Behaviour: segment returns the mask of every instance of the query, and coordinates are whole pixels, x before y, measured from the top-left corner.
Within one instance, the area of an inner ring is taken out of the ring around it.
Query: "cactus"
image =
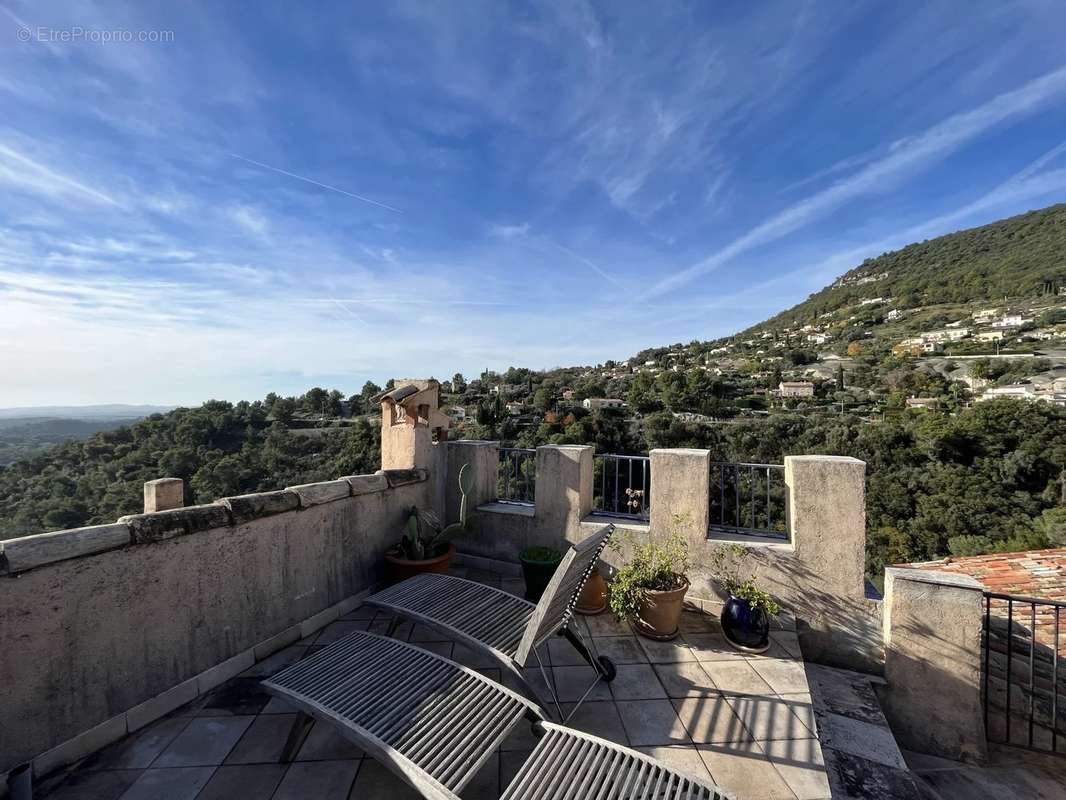
[[[473,488],[473,477],[469,464],[463,464],[459,471],[458,480],[460,499],[459,520],[445,527],[438,516],[431,510],[420,511],[415,505],[410,508],[405,525],[406,529],[400,547],[406,557],[412,560],[419,560],[432,556],[437,545],[444,543],[470,529],[470,518],[468,514],[468,494]],[[428,535],[423,534],[423,528],[428,529]]]

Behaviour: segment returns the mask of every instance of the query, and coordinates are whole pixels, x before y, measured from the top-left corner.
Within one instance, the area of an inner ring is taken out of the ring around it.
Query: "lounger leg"
[[[288,763],[293,760],[304,741],[314,722],[314,718],[304,712],[298,712],[290,730],[288,738],[281,754],[280,763]]]
[[[560,632],[566,638],[582,657],[588,663],[596,670],[603,679],[609,682],[615,677],[614,671],[607,668],[601,659],[598,659],[593,656],[581,638],[568,627],[564,627]]]

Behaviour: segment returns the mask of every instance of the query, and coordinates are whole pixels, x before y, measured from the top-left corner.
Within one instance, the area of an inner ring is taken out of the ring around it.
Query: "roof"
[[[968,575],[984,585],[987,590],[999,593],[1025,595],[1066,601],[1066,547],[1051,549],[961,557],[950,557],[936,561],[897,565],[901,567]]]

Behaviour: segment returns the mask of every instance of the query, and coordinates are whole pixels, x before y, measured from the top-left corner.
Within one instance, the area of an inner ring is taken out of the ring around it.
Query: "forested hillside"
[[[186,481],[187,503],[209,502],[220,497],[378,470],[380,430],[359,418],[346,427],[291,428],[271,416],[269,402],[236,403],[210,401],[197,408],[184,408],[143,419],[132,425],[95,434],[82,441],[70,441],[54,446],[40,455],[0,468],[0,539],[49,530],[114,521],[119,516],[138,512],[143,508],[142,486],[145,481],[165,476],[181,477]],[[279,414],[288,417],[292,411],[279,408]]]
[[[1031,297],[1066,285],[1066,204],[1059,204],[975,228],[916,243],[865,261],[804,302],[754,327],[758,329],[775,326],[794,319],[808,320],[872,297],[891,297],[897,308],[913,308],[928,305],[1002,302],[1004,298]]]

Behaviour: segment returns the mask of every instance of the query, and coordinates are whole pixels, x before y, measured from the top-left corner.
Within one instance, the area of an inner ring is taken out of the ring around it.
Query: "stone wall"
[[[790,541],[735,535],[726,540],[740,543],[749,553],[748,565],[765,588],[797,616],[805,654],[814,661],[879,672],[882,659],[880,605],[865,596],[865,464],[857,459],[828,456],[786,457],[785,470]],[[545,446],[537,448],[535,502],[531,507],[495,503],[498,442],[449,442],[440,474],[446,482],[444,504],[452,520],[457,512],[458,493],[454,483],[460,465],[470,463],[477,477],[470,504],[478,509],[473,534],[457,541],[460,552],[513,563],[523,548],[536,545],[556,547],[581,540],[608,519],[591,515],[593,488],[593,448],[588,446]],[[680,533],[688,540],[693,560],[691,598],[717,602],[721,589],[702,565],[722,537],[708,538],[710,475],[710,451],[691,449],[652,450],[649,519],[645,522],[614,520],[639,542]],[[622,557],[608,549],[603,559],[610,565],[619,566]]]
[[[125,517],[116,524],[21,538],[0,543],[0,774],[35,757],[40,773],[120,736],[247,667],[272,646],[284,646],[336,616],[349,598],[372,587],[379,578],[383,551],[398,538],[406,507],[431,504],[434,488],[425,469],[387,471],[253,495],[221,499],[214,504]]]

